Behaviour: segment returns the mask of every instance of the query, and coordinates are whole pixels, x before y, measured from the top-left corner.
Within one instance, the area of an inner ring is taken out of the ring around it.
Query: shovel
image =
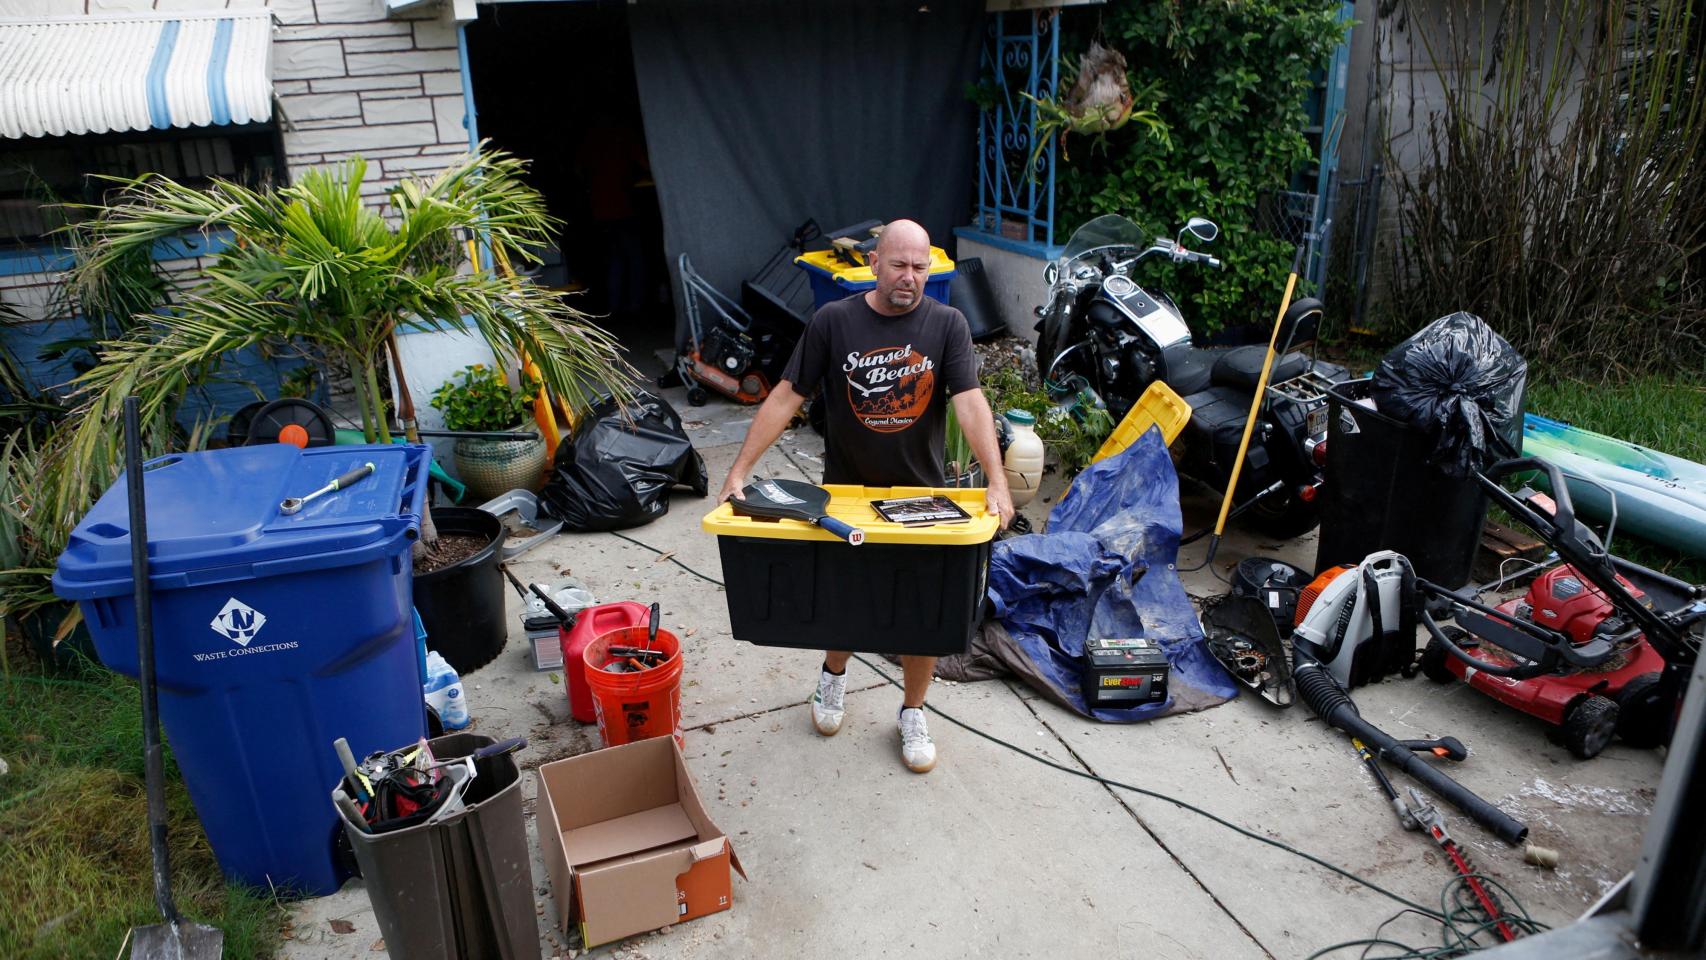
[[[124,399],[125,448],[131,548],[140,672],[146,791],[156,904],[166,923],[133,928],[130,933],[132,960],[219,960],[222,956],[223,932],[215,928],[186,920],[178,912],[171,891],[167,839],[167,826],[162,747],[158,722],[158,698],[151,613],[151,591],[148,576],[147,539],[138,404],[135,397]]]

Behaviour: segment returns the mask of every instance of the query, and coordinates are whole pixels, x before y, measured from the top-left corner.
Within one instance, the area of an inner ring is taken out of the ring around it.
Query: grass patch
[[[92,664],[51,675],[36,667],[34,658],[14,648],[11,663],[19,668],[0,677],[0,740],[10,772],[0,778],[0,941],[0,956],[29,960],[66,957],[115,957],[129,927],[159,922],[153,895],[142,760],[139,690],[135,683]],[[174,895],[183,914],[225,930],[225,958],[266,958],[276,953],[284,910],[271,895],[225,884],[174,764],[167,763],[167,790]]]
[[[1674,380],[1662,377],[1644,377],[1620,384],[1603,384],[1568,378],[1536,379],[1529,384],[1524,406],[1529,411],[1689,460],[1706,463],[1706,390],[1698,382]],[[1706,583],[1706,558],[1691,556],[1620,531],[1615,534],[1611,549],[1620,557],[1693,583]]]
[[[1706,388],[1698,382],[1685,382],[1649,376],[1622,384],[1599,384],[1571,379],[1538,379],[1530,383],[1526,399],[1526,410],[1692,461],[1706,462]]]
[[[1706,388],[1699,380],[1657,376],[1642,377],[1620,383],[1601,383],[1566,377],[1550,377],[1531,368],[1525,399],[1525,410],[1695,462],[1706,462]],[[1636,538],[1632,533],[1619,532],[1614,535],[1613,551],[1623,558],[1693,583],[1706,583],[1706,560]],[[1358,377],[1374,369],[1390,348],[1365,338],[1345,338],[1327,345],[1323,353]],[[1489,518],[1506,526],[1518,526],[1496,509]],[[1603,524],[1593,524],[1603,533]]]

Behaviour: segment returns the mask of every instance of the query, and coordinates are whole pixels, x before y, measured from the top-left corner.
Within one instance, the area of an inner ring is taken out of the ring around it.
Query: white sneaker
[[[810,701],[813,724],[821,735],[834,736],[842,726],[844,716],[844,696],[847,678],[845,673],[838,676],[821,669],[819,683]]]
[[[924,711],[919,708],[902,708],[899,718],[899,728],[903,761],[910,771],[921,774],[929,772],[936,764],[936,750],[927,730]]]

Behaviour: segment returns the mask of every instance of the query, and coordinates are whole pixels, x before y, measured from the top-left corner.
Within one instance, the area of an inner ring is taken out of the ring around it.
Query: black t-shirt
[[[907,314],[889,317],[872,310],[861,294],[822,306],[810,321],[782,376],[804,397],[822,387],[827,408],[827,450],[823,482],[883,486],[904,485],[941,486],[944,481],[944,441],[947,405],[950,395],[978,387],[977,364],[967,321],[959,311],[925,295]]]

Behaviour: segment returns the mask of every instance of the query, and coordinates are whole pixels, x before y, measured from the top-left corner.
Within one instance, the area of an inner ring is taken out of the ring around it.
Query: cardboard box
[[[548,763],[539,768],[539,836],[562,930],[578,921],[584,946],[591,947],[727,909],[731,904],[731,869],[746,876],[725,834],[708,817],[674,738],[666,735]]]

